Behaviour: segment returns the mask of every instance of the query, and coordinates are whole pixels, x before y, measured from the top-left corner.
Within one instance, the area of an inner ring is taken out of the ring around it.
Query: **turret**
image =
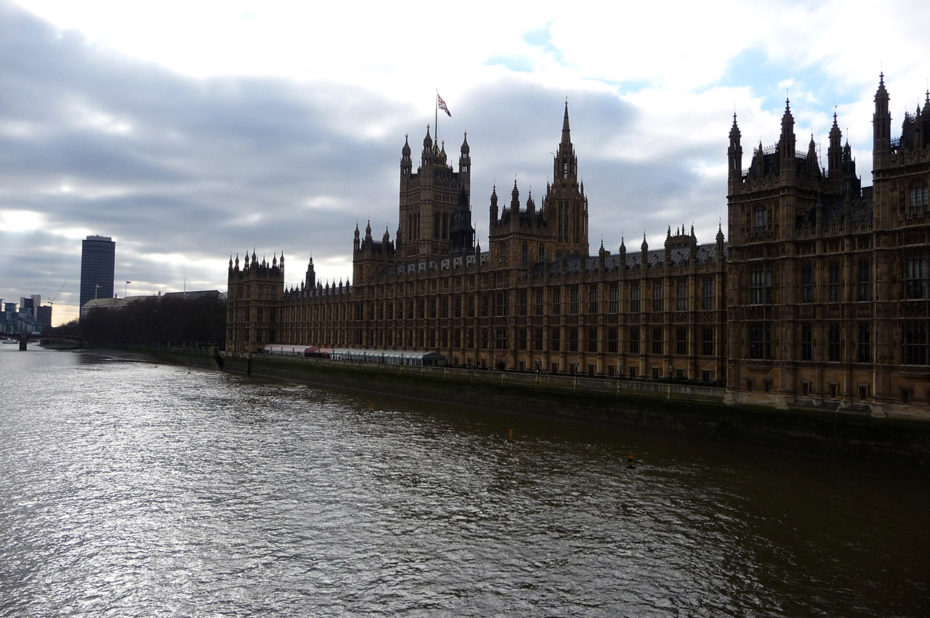
[[[429,124],[427,127],[426,134],[423,141],[423,150],[421,156],[421,163],[422,167],[425,167],[429,161],[431,157],[433,144],[432,139],[430,135],[429,128]]]
[[[459,174],[463,177],[461,181],[466,189],[470,189],[470,172],[471,168],[470,149],[467,139],[467,133],[465,133],[460,150],[459,167]]]
[[[831,180],[840,177],[842,160],[841,142],[842,134],[838,126],[836,113],[834,113],[834,121],[829,136],[828,163],[828,176]]]
[[[412,172],[411,150],[409,145],[408,136],[405,134],[405,143],[402,149],[401,168],[401,179],[408,178]]]
[[[889,156],[891,147],[890,135],[891,117],[889,111],[889,96],[884,85],[882,72],[880,76],[880,82],[874,98],[875,106],[873,117],[873,170],[881,169]]]
[[[490,199],[490,221],[492,228],[498,221],[499,216],[498,205],[498,198],[496,192],[496,185],[494,185],[492,191]]]
[[[794,120],[790,110],[790,101],[786,98],[786,107],[782,119],[782,128],[779,142],[782,177],[788,179],[794,179],[796,142],[794,131]]]
[[[729,192],[732,194],[736,192],[741,181],[742,169],[742,150],[740,142],[741,137],[741,133],[738,127],[736,114],[734,112],[733,119],[733,123],[730,130],[729,136],[728,159],[729,163],[728,174]]]
[[[509,208],[511,225],[515,228],[518,224],[519,220],[520,203],[519,205],[519,192],[516,179],[515,180],[511,195],[511,200]]]
[[[305,283],[306,287],[312,289],[315,285],[316,280],[315,277],[315,273],[312,256],[310,258],[308,264],[307,270],[305,276]]]
[[[715,238],[716,242],[716,246],[717,262],[722,263],[723,259],[725,246],[724,243],[724,236],[722,230],[722,222],[718,222],[718,231]]]

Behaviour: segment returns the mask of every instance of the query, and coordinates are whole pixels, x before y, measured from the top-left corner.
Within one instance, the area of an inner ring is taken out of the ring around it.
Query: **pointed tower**
[[[307,289],[314,289],[316,284],[315,271],[312,256],[309,259],[308,265],[305,276],[305,285]]]
[[[794,132],[794,119],[790,109],[790,101],[786,98],[786,106],[781,123],[781,133],[778,146],[780,155],[780,170],[783,182],[793,182],[795,179],[796,161],[796,140]]]
[[[887,164],[890,155],[891,145],[890,131],[891,123],[891,117],[889,111],[889,96],[884,84],[882,72],[880,76],[880,82],[874,98],[875,106],[873,117],[873,172],[879,170]]]
[[[547,191],[543,201],[544,218],[549,229],[553,231],[555,236],[551,254],[570,254],[587,256],[589,251],[588,238],[588,207],[587,200],[578,181],[577,160],[571,139],[567,100],[564,109],[562,135],[553,163],[553,180]]]
[[[742,173],[742,150],[740,142],[741,134],[737,124],[737,117],[735,113],[733,115],[733,123],[730,130],[729,136],[728,159],[729,163],[728,170],[728,177],[729,193],[733,194],[738,191]]]
[[[842,154],[841,145],[842,134],[838,126],[836,112],[834,112],[833,123],[829,135],[828,164],[828,177],[832,180],[838,179],[841,175]]]
[[[414,173],[408,145],[406,140],[402,151],[399,199],[399,222],[394,249],[397,258],[404,262],[442,260],[453,254],[452,229],[453,217],[458,222],[459,242],[467,235],[465,227],[470,227],[470,178],[471,168],[470,149],[466,137],[461,146],[458,173],[448,164],[444,146],[434,141],[427,128],[419,167]]]

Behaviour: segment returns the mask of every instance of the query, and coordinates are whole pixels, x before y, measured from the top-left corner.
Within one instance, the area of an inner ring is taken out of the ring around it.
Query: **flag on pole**
[[[438,108],[444,110],[447,116],[451,117],[451,113],[448,108],[445,102],[437,92],[437,102]]]

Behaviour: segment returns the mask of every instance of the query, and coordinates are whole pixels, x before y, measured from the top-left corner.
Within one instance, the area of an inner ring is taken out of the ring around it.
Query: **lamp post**
[[[100,284],[95,284],[95,300],[97,300],[98,296],[98,291],[101,286]]]

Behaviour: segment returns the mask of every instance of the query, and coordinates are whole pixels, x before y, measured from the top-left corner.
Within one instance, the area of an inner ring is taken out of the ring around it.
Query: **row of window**
[[[805,322],[800,329],[800,360],[805,361],[825,360],[831,362],[842,362],[844,340],[841,324],[829,322],[823,330],[815,331],[815,325]],[[904,323],[901,334],[902,348],[902,360],[903,364],[926,365],[930,356],[930,347],[928,347],[928,323],[920,321],[909,321]],[[772,322],[758,322],[749,324],[749,357],[753,359],[772,359]],[[853,362],[864,363],[873,363],[871,323],[859,323],[856,328],[857,339],[849,345],[855,345]],[[815,338],[818,332],[826,337],[825,346],[820,346]],[[817,357],[824,352],[826,353],[825,359]]]
[[[464,308],[466,317],[474,317],[476,308],[475,296],[466,294],[463,308],[463,296],[453,296],[453,312],[450,316],[448,298],[409,300],[396,303],[386,302],[384,306],[356,304],[356,320],[365,319],[364,307],[368,306],[368,319],[374,319],[377,306],[377,319],[404,319],[404,317],[433,318],[438,316],[462,317]],[[561,315],[564,311],[570,315],[580,314],[582,308],[580,286],[568,287],[568,302],[563,304],[562,288],[554,288],[550,291],[549,306],[551,315]],[[509,292],[501,291],[494,293],[481,295],[477,307],[481,318],[490,315],[501,317],[510,315]],[[713,310],[715,302],[714,295],[714,280],[709,278],[702,281],[703,291],[700,304],[702,310]],[[680,281],[676,284],[675,311],[687,311],[689,307],[688,282]],[[590,286],[587,290],[587,296],[584,307],[590,316],[600,313],[598,287]],[[517,315],[524,316],[530,315],[530,290],[518,290],[516,301]],[[610,285],[608,289],[607,313],[618,314],[621,307],[618,285]],[[640,286],[638,283],[630,285],[629,312],[638,314],[642,308]],[[656,282],[653,287],[652,310],[659,313],[664,310],[664,284]],[[536,290],[532,292],[533,312],[537,317],[545,315],[545,295],[543,290]]]
[[[927,299],[930,286],[926,257],[909,257],[903,262],[903,299]],[[748,293],[748,304],[769,304],[773,302],[772,292],[773,284],[771,268],[758,268],[751,271]],[[855,301],[872,301],[872,276],[870,259],[863,259],[856,262]],[[838,303],[843,301],[843,290],[844,282],[840,262],[832,262],[827,265],[827,302]],[[813,265],[807,264],[802,266],[800,286],[802,303],[815,303],[815,291],[816,283]]]
[[[665,350],[664,328],[659,327],[646,328],[632,327],[627,330],[627,340],[623,343],[619,338],[621,329],[616,327],[604,329],[604,344],[599,344],[599,329],[594,327],[577,327],[561,329],[550,329],[546,339],[544,328],[521,328],[514,329],[514,349],[525,351],[575,352],[618,354],[622,351],[631,354],[651,353],[657,355],[669,354],[683,356],[689,355],[689,336],[687,327],[678,327],[672,331],[671,349]],[[419,340],[431,346],[474,348],[477,340],[477,347],[510,350],[509,328],[494,328],[438,330],[429,329],[418,334],[412,331],[394,331],[378,339],[391,341],[395,336],[400,338],[391,345],[415,345]],[[703,356],[715,356],[715,330],[712,326],[699,329],[699,348],[693,352]],[[641,330],[649,337],[649,346],[642,346]],[[361,345],[361,329],[355,331],[356,344]]]

